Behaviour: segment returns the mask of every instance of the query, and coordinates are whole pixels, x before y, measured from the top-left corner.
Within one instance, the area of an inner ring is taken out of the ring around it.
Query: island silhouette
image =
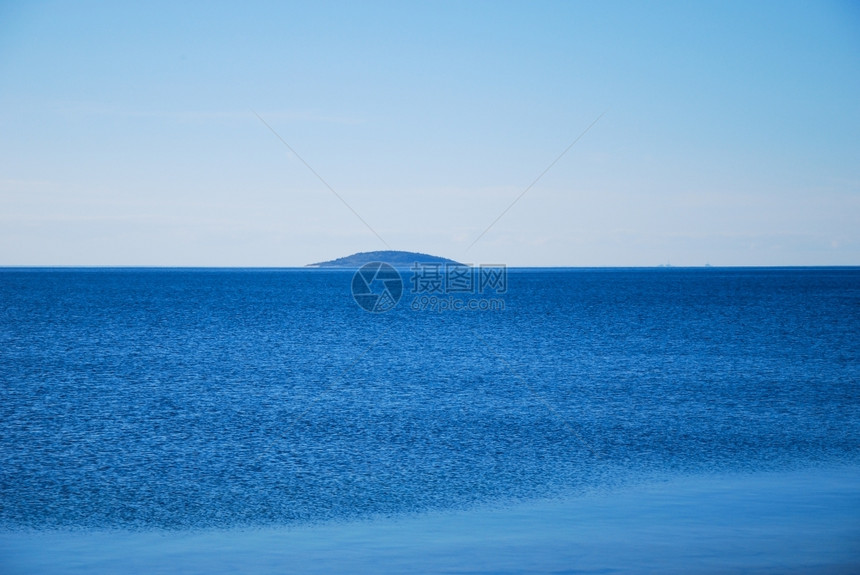
[[[358,268],[368,263],[375,262],[383,262],[395,267],[408,267],[416,263],[427,264],[445,264],[464,265],[459,262],[447,258],[416,252],[392,250],[385,250],[381,251],[360,252],[333,260],[310,264],[305,267],[322,268]]]

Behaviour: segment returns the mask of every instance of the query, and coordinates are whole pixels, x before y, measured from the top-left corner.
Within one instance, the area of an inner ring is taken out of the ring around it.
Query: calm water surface
[[[0,524],[7,533],[26,528],[158,530],[295,526],[323,521],[405,516],[583,493],[656,478],[817,468],[857,462],[860,450],[860,269],[509,270],[504,311],[413,312],[406,294],[398,307],[381,315],[365,312],[350,297],[351,271],[246,270],[5,270],[0,273]]]

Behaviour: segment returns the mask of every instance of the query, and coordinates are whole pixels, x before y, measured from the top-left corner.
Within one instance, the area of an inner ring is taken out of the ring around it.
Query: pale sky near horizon
[[[468,262],[534,266],[767,265],[860,265],[860,5],[856,2],[384,2],[222,3],[0,2],[0,265],[298,266],[362,251],[397,249],[424,252]],[[471,249],[466,249],[597,117],[606,113]],[[256,111],[388,245],[382,242],[255,116]]]

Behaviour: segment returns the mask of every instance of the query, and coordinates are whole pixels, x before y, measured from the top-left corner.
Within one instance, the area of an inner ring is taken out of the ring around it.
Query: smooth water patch
[[[623,573],[858,573],[860,562],[860,466],[787,472],[686,477],[584,495],[461,512],[436,512],[391,519],[328,523],[303,527],[249,530],[20,532],[0,534],[0,566],[10,575],[36,572],[51,575],[138,573],[264,573]]]

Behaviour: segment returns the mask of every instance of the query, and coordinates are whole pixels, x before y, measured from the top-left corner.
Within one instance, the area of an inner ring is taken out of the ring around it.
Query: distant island
[[[384,251],[361,252],[333,260],[310,264],[305,267],[322,268],[358,268],[370,262],[384,262],[396,267],[408,267],[417,262],[424,264],[450,264],[463,265],[453,260],[423,253],[392,250],[382,250]]]

